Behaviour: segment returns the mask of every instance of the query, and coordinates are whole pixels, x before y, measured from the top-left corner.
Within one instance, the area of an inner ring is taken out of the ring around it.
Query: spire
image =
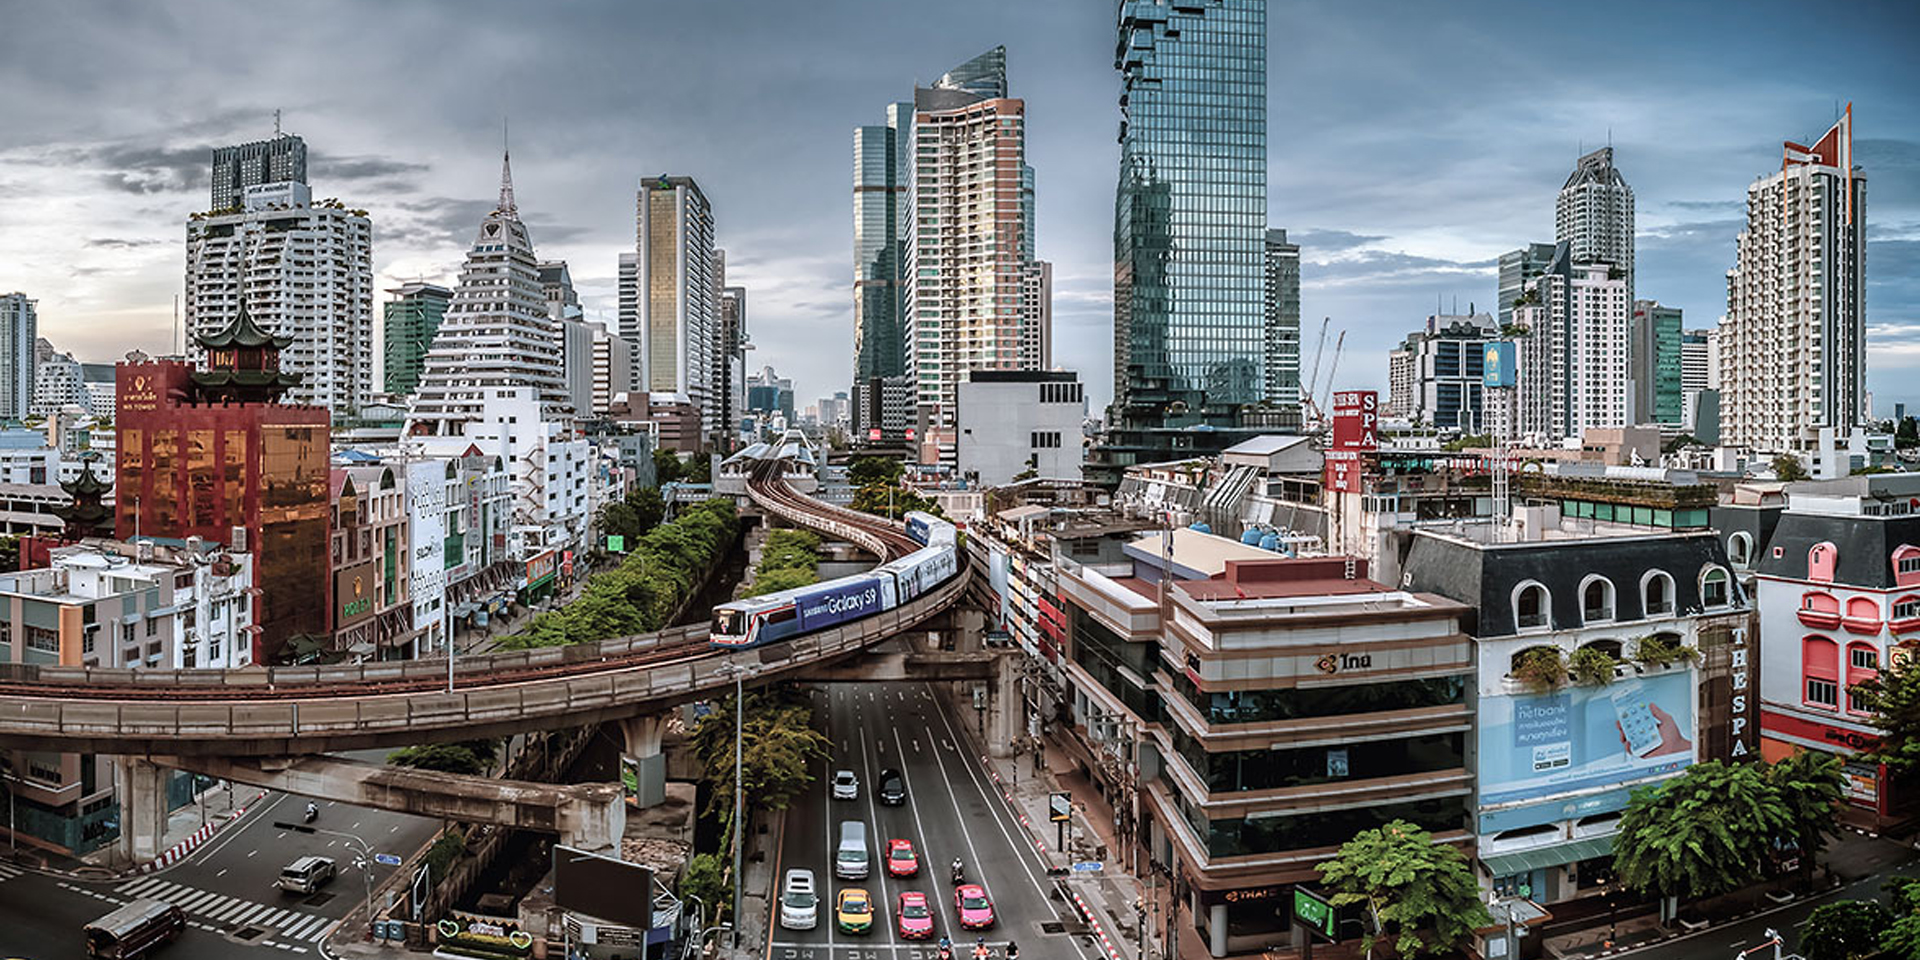
[[[518,215],[511,181],[510,158],[510,153],[503,149],[503,163],[499,199],[497,210],[509,214]]]

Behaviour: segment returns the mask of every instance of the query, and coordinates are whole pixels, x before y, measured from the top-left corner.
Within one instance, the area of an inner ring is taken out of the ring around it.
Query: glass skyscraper
[[[1185,415],[1223,415],[1266,398],[1285,403],[1297,397],[1265,398],[1266,125],[1266,0],[1201,0],[1179,5],[1140,0],[1119,3],[1116,65],[1122,75],[1121,167],[1116,198],[1115,241],[1115,393],[1124,417],[1136,423]]]
[[[885,124],[856,127],[854,139],[855,382],[902,376],[906,370],[902,354],[906,229],[908,173],[904,165],[904,138],[908,136],[913,116],[912,103],[894,103],[887,107]]]

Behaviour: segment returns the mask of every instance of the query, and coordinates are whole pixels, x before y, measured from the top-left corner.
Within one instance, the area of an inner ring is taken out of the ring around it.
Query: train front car
[[[952,523],[931,514],[920,511],[910,511],[904,515],[907,534],[918,543],[925,546],[955,543],[955,529]]]

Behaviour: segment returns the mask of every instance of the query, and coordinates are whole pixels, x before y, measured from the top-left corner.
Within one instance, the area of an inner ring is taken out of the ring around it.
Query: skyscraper
[[[1127,0],[1118,5],[1116,63],[1122,79],[1119,175],[1115,207],[1114,370],[1115,407],[1105,449],[1097,450],[1088,477],[1112,485],[1125,465],[1199,452],[1194,443],[1238,440],[1230,429],[1199,434],[1184,427],[1203,423],[1220,429],[1243,426],[1243,407],[1262,400],[1268,386],[1265,296],[1266,190],[1266,5],[1264,0],[1209,0],[1203,3],[1164,4]]]
[[[1736,243],[1736,263],[1727,275],[1727,312],[1720,325],[1719,348],[1722,443],[1760,453],[1791,453],[1812,459],[1816,476],[1846,476],[1849,465],[1826,460],[1824,450],[1845,446],[1865,413],[1865,329],[1866,178],[1852,163],[1851,104],[1841,118],[1813,147],[1785,142],[1781,172],[1752,182],[1747,192],[1748,223]]]
[[[37,355],[36,343],[38,339],[36,300],[30,299],[23,293],[0,294],[0,418],[18,418],[27,416],[31,410],[36,386]]]
[[[728,285],[724,252],[716,249],[714,277],[718,290],[714,360],[714,382],[718,408],[716,435],[729,443],[738,435],[739,419],[745,408],[746,373],[744,347],[748,338],[747,319],[748,291],[743,285]]]
[[[384,391],[402,398],[413,393],[419,382],[425,356],[446,314],[452,291],[437,285],[416,281],[387,291],[390,298],[384,305]]]
[[[902,358],[904,292],[909,182],[904,146],[914,116],[912,103],[895,103],[887,106],[885,124],[857,127],[854,134],[854,284],[855,318],[854,373],[855,381],[900,376],[906,371]]]
[[[1269,229],[1266,234],[1265,255],[1266,306],[1264,367],[1266,379],[1263,399],[1274,405],[1298,411],[1300,392],[1299,370],[1300,328],[1300,247],[1288,241],[1286,229]]]
[[[509,160],[503,156],[502,179],[497,207],[483,218],[462,270],[445,318],[425,358],[421,380],[408,415],[407,436],[466,436],[470,426],[481,423],[489,394],[512,388],[528,388],[543,421],[563,422],[571,409],[564,385],[563,346],[558,326],[551,320],[529,234],[519,217],[512,187]]]
[[[699,416],[701,437],[712,437],[717,426],[718,407],[711,389],[718,294],[712,276],[714,265],[714,218],[709,202],[692,178],[662,176],[645,180],[636,194],[636,313],[630,327],[620,332],[638,346],[640,388],[649,392],[652,407],[684,405]]]
[[[1633,303],[1629,349],[1629,376],[1632,386],[1632,421],[1637,424],[1681,425],[1682,421],[1683,375],[1682,342],[1683,314],[1679,308],[1663,306],[1655,301],[1640,300]]]
[[[1581,436],[1586,429],[1624,426],[1628,421],[1628,337],[1630,321],[1625,281],[1608,262],[1583,263],[1572,260],[1569,243],[1561,242],[1548,269],[1532,281],[1514,308],[1514,324],[1527,332],[1517,336],[1517,431],[1513,438],[1553,444]]]
[[[1633,193],[1620,171],[1613,166],[1613,149],[1609,146],[1592,151],[1580,157],[1556,199],[1556,241],[1569,244],[1571,260],[1576,263],[1607,262],[1623,271],[1629,297],[1633,292],[1635,211]]]
[[[1539,276],[1554,259],[1555,243],[1531,243],[1524,247],[1499,256],[1496,316],[1500,325],[1505,328],[1513,323],[1513,304],[1525,292],[1528,282]]]
[[[1034,258],[1032,227],[1033,175],[1025,160],[1024,101],[1008,96],[1004,48],[997,47],[949,71],[930,87],[916,89],[910,140],[907,257],[902,339],[902,356],[917,393],[915,418],[922,462],[953,462],[957,452],[957,388],[969,370],[1021,368],[1038,360],[1041,324],[1048,311]]]
[[[289,182],[303,184],[307,183],[307,149],[302,137],[277,133],[275,138],[213,149],[210,210],[216,212],[236,211],[243,205],[246,188],[265,184]]]
[[[289,395],[291,402],[328,407],[336,418],[352,417],[374,391],[372,225],[364,210],[348,209],[337,201],[313,202],[309,185],[293,180],[248,186],[243,192],[238,210],[192,215],[187,224],[185,320],[194,356],[200,356],[199,338],[230,325],[244,297],[254,322],[272,333],[292,339],[292,346],[280,358],[281,367],[299,378]]]

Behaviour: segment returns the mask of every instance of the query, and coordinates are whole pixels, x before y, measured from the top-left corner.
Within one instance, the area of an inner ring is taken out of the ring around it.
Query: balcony
[[[1798,618],[1804,625],[1818,629],[1832,630],[1840,626],[1842,618],[1838,611],[1819,610],[1803,608],[1797,611]]]

